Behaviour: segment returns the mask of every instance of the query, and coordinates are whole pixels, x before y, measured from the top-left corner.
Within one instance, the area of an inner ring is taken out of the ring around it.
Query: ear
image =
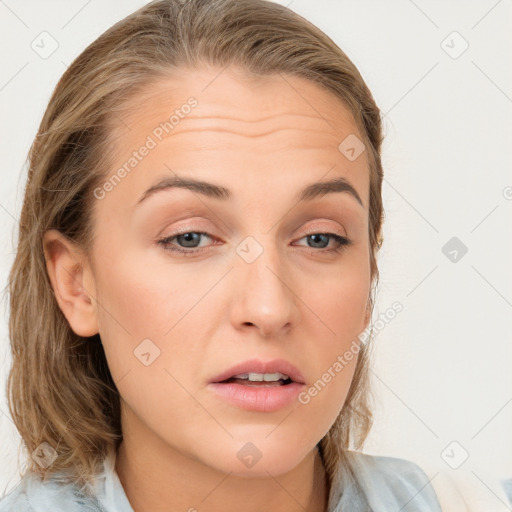
[[[76,245],[57,230],[52,229],[45,232],[43,239],[43,245],[47,271],[59,306],[69,323],[72,330],[78,335],[84,337],[93,336],[99,332],[97,318],[97,314],[95,296],[95,288],[93,276],[88,262],[83,253]]]

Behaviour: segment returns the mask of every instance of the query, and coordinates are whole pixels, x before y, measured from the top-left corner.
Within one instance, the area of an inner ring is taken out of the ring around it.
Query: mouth
[[[208,388],[221,399],[237,408],[255,412],[274,412],[292,406],[297,400],[298,395],[305,387],[305,379],[296,367],[284,359],[280,359],[264,362],[256,359],[252,359],[238,364],[223,372],[211,380]]]
[[[243,386],[264,387],[287,386],[294,382],[289,376],[278,372],[278,373],[269,374],[251,373],[239,374],[219,382],[222,384],[238,384]]]
[[[239,363],[224,371],[212,379],[210,383],[233,383],[245,386],[286,386],[293,383],[304,384],[305,380],[301,372],[291,363],[284,359],[276,359],[267,361],[263,361],[258,359],[252,359]]]
[[[303,390],[306,385],[291,381],[286,384],[283,382],[265,382],[249,383],[243,378],[241,384],[238,379],[228,379],[224,382],[210,383],[208,388],[222,400],[228,403],[236,408],[254,412],[261,412],[266,413],[275,412],[299,404],[298,399],[299,395]]]

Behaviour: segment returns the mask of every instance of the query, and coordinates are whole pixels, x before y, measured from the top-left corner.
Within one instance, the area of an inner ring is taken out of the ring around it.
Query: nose
[[[246,244],[242,243],[233,274],[236,281],[236,292],[233,298],[231,317],[233,324],[238,330],[242,330],[256,327],[263,337],[278,337],[297,326],[300,322],[300,291],[294,282],[290,266],[285,262],[286,255],[280,252],[271,236],[255,236],[249,238]]]

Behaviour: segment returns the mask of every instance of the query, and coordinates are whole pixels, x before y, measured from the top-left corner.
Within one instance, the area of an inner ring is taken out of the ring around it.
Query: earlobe
[[[94,294],[95,290],[86,289],[85,283],[93,283],[91,272],[83,253],[76,245],[57,230],[49,230],[44,235],[43,240],[44,254],[48,273],[56,299],[61,310],[68,321],[72,330],[78,335],[84,337],[93,336],[99,332],[97,318],[96,302]]]

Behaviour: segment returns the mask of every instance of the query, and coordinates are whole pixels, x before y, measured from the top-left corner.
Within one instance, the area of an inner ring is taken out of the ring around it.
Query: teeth
[[[251,381],[277,381],[281,379],[286,380],[290,378],[286,375],[278,372],[276,373],[267,373],[263,374],[259,373],[248,373],[235,375],[231,378],[239,379],[243,379]]]

